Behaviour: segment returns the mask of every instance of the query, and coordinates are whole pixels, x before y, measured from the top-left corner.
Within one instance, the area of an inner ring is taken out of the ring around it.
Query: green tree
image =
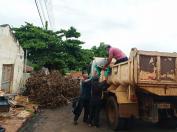
[[[38,69],[44,66],[50,69],[50,70],[54,69],[58,69],[61,71],[78,69],[80,65],[80,59],[82,55],[81,43],[82,44],[84,43],[83,42],[77,39],[80,37],[80,33],[73,27],[67,30],[62,30],[54,32],[54,31],[42,29],[42,28],[34,26],[33,24],[27,23],[25,24],[27,25],[22,26],[19,28],[13,28],[14,32],[15,30],[15,35],[19,41],[19,42],[26,51],[27,48],[28,52],[28,59],[32,65],[33,66]]]
[[[90,49],[93,51],[95,57],[107,57],[106,44],[103,42],[102,41],[98,47],[94,46]]]
[[[57,32],[58,34],[62,39],[63,47],[66,53],[68,53],[66,57],[67,59],[65,60],[67,65],[67,68],[70,70],[80,70],[82,66],[82,63],[80,62],[85,60],[82,60],[82,56],[83,56],[82,52],[81,45],[85,43],[81,41],[78,38],[80,37],[80,33],[78,32],[77,31],[74,27],[71,27],[67,30],[65,30],[63,29]]]
[[[94,52],[90,49],[83,49],[82,52],[82,57],[80,58],[84,61],[79,62],[81,63],[81,66],[87,66],[89,64],[91,64],[89,63],[93,60],[94,54]]]

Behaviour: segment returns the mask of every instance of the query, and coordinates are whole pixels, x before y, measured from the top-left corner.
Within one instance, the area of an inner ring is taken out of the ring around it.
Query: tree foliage
[[[105,45],[104,43],[100,43],[99,47],[94,46],[90,49],[82,49],[82,45],[83,43],[79,38],[81,35],[73,26],[66,30],[64,29],[55,32],[53,31],[44,29],[33,25],[34,24],[26,23],[26,24],[18,28],[13,28],[16,37],[23,48],[28,51],[28,60],[32,66],[36,69],[38,69],[44,66],[48,68],[50,69],[48,70],[57,69],[63,72],[65,71],[76,70],[80,70],[85,66],[86,66],[90,63],[94,56],[101,57],[105,57],[106,55]]]
[[[28,59],[37,69],[42,67],[43,66],[44,66],[50,69],[69,70],[78,69],[78,64],[80,60],[82,51],[81,46],[84,43],[76,38],[80,38],[80,33],[76,31],[77,30],[73,27],[67,30],[62,30],[55,32],[50,30],[46,30],[39,27],[37,27],[29,23],[25,23],[27,24],[18,28],[13,28],[14,32],[15,30],[15,35],[24,49],[28,51]]]
[[[106,44],[103,42],[102,41],[98,47],[94,46],[91,48],[94,53],[94,56],[99,57],[107,57]]]

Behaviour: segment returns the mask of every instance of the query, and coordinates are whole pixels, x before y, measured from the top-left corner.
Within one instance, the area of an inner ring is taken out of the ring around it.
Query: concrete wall
[[[0,25],[0,82],[2,79],[2,72],[3,64],[13,64],[14,66],[13,80],[11,88],[11,92],[14,93],[18,92],[19,91],[19,87],[21,82],[23,78],[23,74],[24,60],[24,52],[23,50],[16,39],[15,38],[11,31],[10,26],[6,25],[2,25],[1,27]]]

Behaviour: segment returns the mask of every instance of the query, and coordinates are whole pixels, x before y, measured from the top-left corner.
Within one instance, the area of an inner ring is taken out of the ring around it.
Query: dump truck
[[[130,53],[129,60],[125,62],[118,64],[112,66],[110,75],[108,77],[107,83],[110,85],[104,93],[104,100],[106,100],[106,113],[108,122],[110,127],[115,130],[118,129],[125,129],[130,128],[133,123],[132,121],[135,119],[139,119],[157,124],[168,127],[177,127],[177,53],[171,53],[152,51],[144,51],[133,48]],[[95,64],[99,64],[100,62],[104,63],[107,61],[103,58],[96,58],[92,64],[92,71]],[[100,81],[104,81],[103,76],[100,79]]]

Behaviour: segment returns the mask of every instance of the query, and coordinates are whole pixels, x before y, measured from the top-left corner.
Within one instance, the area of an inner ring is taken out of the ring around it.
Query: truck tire
[[[117,102],[115,98],[111,96],[109,97],[108,97],[106,105],[106,111],[107,119],[108,123],[111,128],[111,129],[116,130],[121,130],[125,129],[125,119],[119,117],[119,110]]]

